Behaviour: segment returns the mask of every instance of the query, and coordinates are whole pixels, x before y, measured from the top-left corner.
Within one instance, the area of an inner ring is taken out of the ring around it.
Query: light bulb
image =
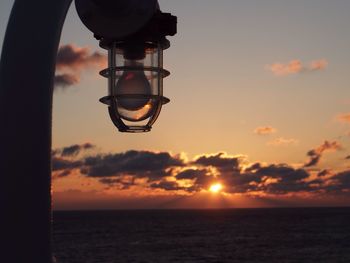
[[[152,88],[143,71],[138,71],[125,71],[116,83],[115,92],[117,96],[117,106],[118,114],[124,119],[133,122],[138,122],[146,119],[150,117],[154,111],[155,101],[151,96],[152,94]]]
[[[122,96],[118,98],[118,105],[126,110],[131,111],[136,111],[142,109],[148,102],[150,98],[146,96],[151,95],[151,86],[145,75],[142,71],[125,71],[121,77],[118,81],[116,87],[116,95],[127,95],[124,97]],[[132,95],[140,95],[140,97],[134,96]]]

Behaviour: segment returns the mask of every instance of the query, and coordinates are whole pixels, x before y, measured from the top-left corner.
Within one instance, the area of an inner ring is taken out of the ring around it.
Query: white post
[[[53,83],[56,57],[61,33],[66,14],[72,0],[16,0],[12,10],[5,37],[0,64],[0,245],[0,261],[8,263],[48,263],[52,262],[51,246],[51,126]]]

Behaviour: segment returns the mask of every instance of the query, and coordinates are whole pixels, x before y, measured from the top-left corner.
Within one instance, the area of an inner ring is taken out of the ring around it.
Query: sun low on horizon
[[[218,193],[222,191],[223,187],[224,186],[220,183],[214,183],[210,185],[209,190],[210,192],[214,193]]]

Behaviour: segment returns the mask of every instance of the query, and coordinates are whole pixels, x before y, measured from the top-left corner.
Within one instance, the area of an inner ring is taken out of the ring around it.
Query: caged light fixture
[[[95,36],[100,42],[100,47],[104,49],[108,50],[108,67],[100,72],[102,76],[108,79],[108,95],[100,99],[101,102],[107,105],[110,117],[115,126],[122,132],[149,132],[159,115],[163,105],[171,101],[163,95],[163,79],[171,73],[163,68],[163,50],[170,48],[170,43],[165,36],[172,36],[176,34],[177,26],[177,18],[169,13],[164,13],[160,11],[158,3],[156,2],[155,11],[146,22],[143,22],[142,27],[135,32],[120,36],[111,36],[104,33],[100,34],[95,32]],[[129,20],[131,24],[136,23],[129,18],[125,18],[124,25],[127,19]],[[86,21],[86,16],[81,19]]]

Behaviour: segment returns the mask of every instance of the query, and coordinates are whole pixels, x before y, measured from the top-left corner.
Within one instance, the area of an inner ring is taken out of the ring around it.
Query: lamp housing
[[[81,20],[100,42],[100,46],[108,51],[108,67],[99,73],[108,79],[108,95],[99,100],[108,106],[109,114],[113,122],[121,132],[143,132],[150,131],[160,112],[163,105],[170,101],[163,96],[163,78],[171,74],[163,68],[163,51],[171,46],[165,36],[175,36],[177,29],[177,18],[171,14],[160,12],[158,0],[75,0],[77,12]]]
[[[133,40],[119,41],[101,41],[100,46],[108,50],[108,68],[101,71],[100,74],[108,79],[108,95],[100,99],[101,102],[108,105],[108,109],[111,120],[121,132],[145,132],[149,131],[159,115],[163,104],[167,104],[170,100],[163,96],[163,79],[170,74],[167,70],[163,69],[163,50],[169,46],[169,41],[163,38],[163,41],[137,41]]]

